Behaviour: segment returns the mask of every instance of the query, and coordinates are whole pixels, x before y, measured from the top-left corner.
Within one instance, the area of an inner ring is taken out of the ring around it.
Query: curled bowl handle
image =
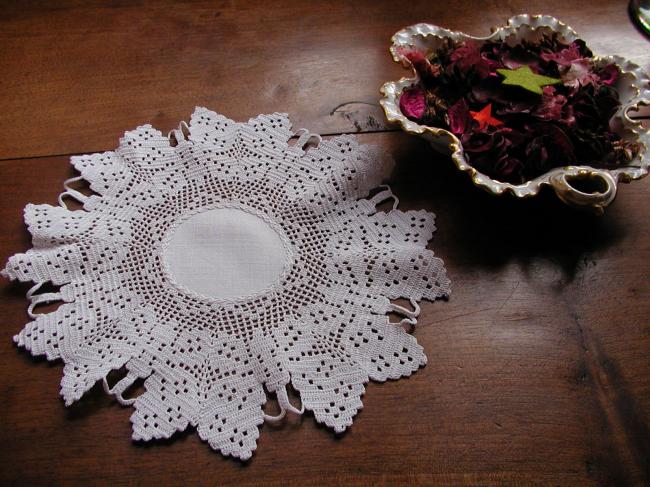
[[[604,213],[604,208],[614,200],[617,190],[617,181],[610,172],[591,168],[571,168],[563,169],[551,177],[549,181],[556,194],[562,201],[571,206],[583,209],[590,209],[600,216]],[[578,183],[572,186],[571,182]],[[589,189],[583,189],[589,185]]]

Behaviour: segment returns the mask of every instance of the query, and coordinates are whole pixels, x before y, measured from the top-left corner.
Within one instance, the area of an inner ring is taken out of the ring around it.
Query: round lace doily
[[[33,237],[33,249],[10,258],[3,273],[9,278],[36,282],[28,294],[31,321],[15,338],[17,344],[50,360],[62,359],[65,364],[60,393],[69,406],[100,380],[121,404],[133,404],[133,439],[167,438],[191,425],[214,449],[245,460],[252,455],[263,420],[276,421],[288,412],[312,411],[316,420],[340,432],[350,425],[361,404],[365,383],[409,376],[427,361],[422,349],[401,324],[416,324],[420,299],[433,300],[450,292],[442,261],[425,248],[434,230],[434,215],[424,211],[399,211],[388,186],[379,187],[393,161],[377,148],[359,145],[352,135],[324,140],[303,130],[293,133],[287,114],[260,115],[246,123],[238,123],[199,107],[190,121],[166,137],[148,125],[126,133],[116,151],[73,157],[72,163],[95,194],[87,196],[65,184],[59,207],[29,204],[25,209],[25,220]],[[281,413],[276,417],[265,414],[266,391],[276,394]],[[125,398],[127,390],[140,377],[146,390],[136,398]],[[63,302],[53,313],[36,313],[34,308],[43,302]],[[289,402],[286,387],[290,384],[300,394],[301,408]],[[111,387],[105,377],[114,369],[123,369],[125,375]],[[64,206],[68,197],[82,202],[83,210],[71,211]],[[377,204],[393,198],[393,211],[378,211]],[[412,309],[390,303],[396,298],[410,298]],[[388,312],[405,316],[401,323],[390,323]],[[47,282],[55,291],[38,291]]]

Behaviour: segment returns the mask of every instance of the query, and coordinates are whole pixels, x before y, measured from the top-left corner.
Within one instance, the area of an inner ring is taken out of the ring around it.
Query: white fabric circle
[[[195,214],[177,225],[168,241],[164,254],[168,269],[177,284],[202,295],[216,298],[229,299],[248,296],[265,289],[278,280],[284,269],[287,259],[287,253],[278,232],[262,219],[246,211],[236,208],[216,208]]]

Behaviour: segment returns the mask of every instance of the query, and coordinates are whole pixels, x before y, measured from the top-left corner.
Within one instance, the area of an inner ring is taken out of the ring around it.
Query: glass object
[[[646,35],[650,36],[650,0],[631,0],[629,10],[630,8],[630,14],[632,18],[639,27]]]

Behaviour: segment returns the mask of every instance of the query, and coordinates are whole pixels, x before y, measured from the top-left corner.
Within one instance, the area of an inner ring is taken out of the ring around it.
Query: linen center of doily
[[[164,252],[164,256],[169,272],[178,285],[205,296],[216,298],[229,299],[248,296],[265,289],[278,280],[284,269],[288,259],[287,251],[279,234],[263,219],[246,211],[236,208],[214,208],[193,215],[183,221],[173,229]]]

